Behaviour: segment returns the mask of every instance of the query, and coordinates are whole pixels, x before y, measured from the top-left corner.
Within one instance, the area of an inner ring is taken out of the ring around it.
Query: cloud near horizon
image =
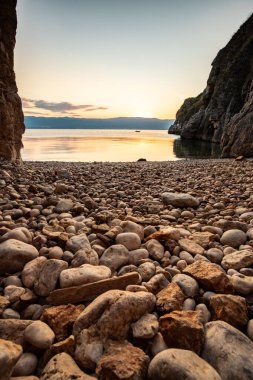
[[[23,108],[28,109],[41,109],[52,112],[59,113],[71,113],[71,111],[77,111],[88,112],[100,110],[107,110],[108,108],[109,107],[90,105],[75,105],[71,103],[67,102],[48,102],[44,100],[37,100],[26,98],[22,98],[22,102]],[[32,113],[32,110],[27,112]]]

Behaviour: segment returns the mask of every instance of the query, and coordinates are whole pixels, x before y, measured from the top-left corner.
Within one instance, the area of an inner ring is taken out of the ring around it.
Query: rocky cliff
[[[240,28],[228,43],[225,48],[221,49],[212,64],[212,69],[209,76],[206,89],[199,95],[195,98],[187,98],[177,113],[175,123],[170,129],[170,133],[180,134],[182,138],[191,139],[197,139],[221,143],[222,153],[223,158],[238,155],[253,156],[253,14],[251,16]]]
[[[20,150],[22,146],[22,135],[24,131],[24,121],[21,102],[20,98],[17,93],[17,89],[14,70],[14,50],[17,24],[16,7],[17,0],[0,0],[0,157],[3,157],[11,161],[20,161]]]

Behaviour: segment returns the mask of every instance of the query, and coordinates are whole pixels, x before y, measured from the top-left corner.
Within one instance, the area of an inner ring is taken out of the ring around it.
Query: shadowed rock
[[[20,150],[22,147],[22,135],[24,132],[24,120],[20,98],[17,93],[17,89],[14,70],[14,52],[17,23],[16,10],[16,6],[17,0],[0,0],[0,63],[1,61],[0,70],[0,145],[0,156],[11,161],[20,161]]]
[[[212,69],[209,76],[205,90],[195,98],[187,98],[177,113],[175,123],[170,129],[169,133],[176,133],[187,139],[196,139],[217,142],[221,142],[222,154],[223,157],[237,156],[241,155],[252,157],[253,153],[253,72],[252,68],[253,50],[253,14],[251,17],[243,24],[224,48],[220,50],[212,64]]]

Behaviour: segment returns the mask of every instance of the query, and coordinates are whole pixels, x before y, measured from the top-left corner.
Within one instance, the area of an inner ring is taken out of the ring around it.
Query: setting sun
[[[134,112],[134,117],[139,117],[148,118],[152,118],[155,116],[149,111],[141,110],[143,111],[139,111],[135,113]]]

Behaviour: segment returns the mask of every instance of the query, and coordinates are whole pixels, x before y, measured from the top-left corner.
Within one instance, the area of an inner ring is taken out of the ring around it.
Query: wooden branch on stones
[[[82,285],[78,286],[59,289],[51,292],[47,298],[47,302],[51,305],[59,305],[71,303],[73,304],[86,301],[92,300],[101,294],[107,291],[116,289],[120,290],[124,290],[128,285],[136,285],[139,281],[139,275],[136,271],[132,273],[129,273],[122,276],[110,278],[92,283]]]

